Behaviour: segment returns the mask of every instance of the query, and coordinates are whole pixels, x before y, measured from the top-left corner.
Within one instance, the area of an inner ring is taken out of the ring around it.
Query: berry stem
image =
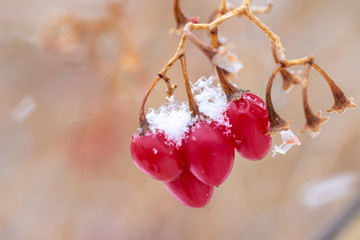
[[[168,62],[158,74],[158,75],[149,88],[146,93],[144,97],[140,108],[139,115],[139,125],[141,129],[141,133],[139,134],[144,134],[147,132],[148,128],[148,123],[146,119],[145,112],[145,105],[149,96],[156,85],[162,78],[167,86],[167,94],[171,96],[173,93],[176,87],[176,85],[172,85],[170,84],[170,80],[166,75],[167,72],[172,65],[183,56],[184,56],[184,52],[183,49],[187,38],[185,34],[183,34],[180,42],[178,46],[177,50],[175,54]]]
[[[218,36],[218,27],[215,27],[210,30],[211,40],[213,48],[217,49],[219,47]]]
[[[191,29],[192,23],[187,23],[184,28],[184,32],[191,41],[208,57],[210,61],[213,61],[213,59],[218,53],[218,49],[217,51],[218,46],[217,29],[212,32],[211,33],[212,39],[212,43],[213,47],[210,46],[205,44],[198,38],[192,33]],[[224,92],[227,97],[228,101],[235,101],[241,98],[241,94],[246,93],[249,91],[236,88],[226,77],[229,73],[226,70],[221,68],[217,65],[216,68],[219,78],[220,83]]]
[[[308,102],[308,97],[307,93],[308,85],[309,74],[311,66],[312,63],[310,62],[306,64],[305,65],[305,69],[304,76],[302,84],[302,88],[303,103],[304,111],[307,120],[310,119],[313,114]]]
[[[296,85],[300,83],[301,81],[301,79],[298,72],[296,73],[292,73],[285,68],[284,68],[280,70],[280,73],[282,77],[283,81],[282,90],[286,92],[289,91],[292,86],[292,85]],[[274,44],[271,44],[271,48],[273,57],[276,64],[279,63],[279,60],[277,55],[276,48]]]
[[[324,70],[314,63],[312,63],[312,67],[318,71],[322,76],[328,84],[332,92],[332,93],[334,100],[334,105],[326,111],[331,112],[335,110],[338,114],[342,114],[345,110],[348,106],[348,108],[353,108],[357,105],[352,102],[353,98],[347,98],[345,95],[332,79],[328,76]]]
[[[357,105],[352,102],[353,98],[347,98],[340,88],[337,85],[329,76],[323,69],[313,62],[312,57],[305,57],[303,58],[296,59],[290,60],[282,60],[278,61],[284,66],[282,67],[287,68],[296,65],[305,65],[306,63],[311,62],[311,66],[320,73],[331,89],[334,100],[334,105],[326,111],[331,112],[335,110],[338,114],[342,114],[345,110],[347,108],[353,108]]]
[[[305,65],[305,67],[304,78],[302,84],[303,90],[302,88],[303,102],[303,106],[306,119],[306,124],[305,126],[300,132],[310,131],[311,135],[315,137],[320,131],[320,125],[328,120],[328,117],[321,117],[321,111],[319,110],[316,115],[313,113],[309,105],[308,100],[307,90],[308,88],[308,82],[310,69],[313,62],[313,58],[311,56],[310,59]]]
[[[219,18],[227,13],[237,8],[233,6],[233,5],[225,0],[221,0],[221,3],[219,8],[218,8],[210,15],[208,23],[209,22],[211,22],[218,18]],[[265,14],[270,12],[273,6],[274,5],[270,2],[265,6],[260,6],[262,7],[255,6],[250,9],[250,11],[254,14]]]
[[[184,30],[183,30],[189,40],[191,40],[205,55],[209,58],[210,62],[217,53],[217,50],[208,45],[204,43],[197,37],[192,33],[192,28],[193,24],[189,22],[185,25]],[[213,44],[217,44],[217,30],[211,35],[215,37],[213,38],[212,36],[212,42]],[[216,34],[216,38],[215,36]]]
[[[249,7],[248,9],[247,7],[243,13],[243,15],[246,17],[253,23],[257,26],[267,35],[270,40],[278,49],[280,56],[281,59],[286,59],[285,49],[284,48],[279,37],[274,33],[272,32],[270,28],[265,25],[253,12],[249,11]]]
[[[226,70],[223,69],[217,66],[216,68],[221,86],[224,92],[227,97],[228,102],[233,101],[235,101],[241,98],[241,94],[244,94],[250,91],[248,90],[243,90],[236,87],[226,78]]]
[[[290,129],[289,124],[291,124],[291,121],[286,121],[279,116],[279,115],[274,108],[273,105],[271,97],[271,92],[272,86],[274,79],[277,74],[283,67],[282,63],[278,63],[269,80],[267,85],[266,92],[266,105],[268,113],[268,116],[270,124],[270,128],[269,133],[272,135],[279,131],[286,130]]]
[[[187,72],[186,62],[186,58],[184,54],[183,56],[180,57],[180,61],[181,63],[184,81],[184,83],[186,91],[189,107],[189,109],[191,112],[192,117],[205,117],[205,115],[201,113],[200,114],[199,108],[196,102],[192,93],[190,84]]]

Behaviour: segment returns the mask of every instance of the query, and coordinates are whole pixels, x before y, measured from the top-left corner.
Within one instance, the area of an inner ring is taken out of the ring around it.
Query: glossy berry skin
[[[183,146],[182,151],[184,160],[192,173],[202,182],[210,186],[218,186],[224,182],[232,170],[235,152],[232,140],[226,133],[226,130],[229,134],[229,130],[219,123],[213,121],[209,123],[208,121],[200,121],[195,124],[186,135],[183,141]]]
[[[147,174],[153,178],[157,180],[166,181],[171,181],[177,178],[183,172],[184,164],[180,152],[176,147],[171,144],[167,143],[168,142],[163,133],[159,132],[154,133],[150,131],[143,136],[136,135],[132,138],[131,145],[131,152],[132,158],[134,162],[139,169]]]
[[[184,169],[183,173],[176,180],[169,182],[164,182],[165,186],[172,196],[185,205],[192,207],[197,208],[203,207],[208,204],[212,196],[213,192],[213,187],[207,185],[202,182],[195,177],[188,169]]]
[[[243,157],[250,160],[259,160],[265,157],[269,151],[271,146],[271,136],[267,133],[269,130],[269,123],[266,106],[262,99],[253,93],[246,93],[248,94],[243,94],[239,100],[229,102],[227,110],[225,111],[225,115],[229,118],[229,122],[231,125],[230,129],[233,134],[235,148],[239,153]]]

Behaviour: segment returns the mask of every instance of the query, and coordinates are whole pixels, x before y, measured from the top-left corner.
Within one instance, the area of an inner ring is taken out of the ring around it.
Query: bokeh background
[[[360,239],[360,214],[357,207],[360,203],[360,114],[358,109],[348,109],[344,115],[326,114],[330,119],[322,128],[321,134],[315,140],[305,133],[298,136],[303,145],[294,147],[286,155],[268,156],[260,162],[248,161],[237,155],[233,170],[226,182],[216,189],[209,205],[201,209],[192,209],[177,202],[166,190],[162,183],[155,181],[138,170],[132,162],[129,150],[130,137],[136,131],[140,102],[147,88],[158,72],[174,54],[180,37],[168,31],[175,26],[172,11],[172,0],[149,1],[141,0],[114,2],[110,9],[107,0],[30,0],[0,0],[0,239],[54,240],[175,239]],[[297,0],[275,1],[272,12],[258,17],[282,38],[289,59],[314,54],[316,63],[323,67],[347,95],[359,103],[360,95],[359,67],[360,57],[360,2],[355,0]],[[269,42],[263,33],[245,18],[234,18],[220,26],[220,34],[227,38],[231,51],[238,55],[245,66],[233,82],[264,97],[266,83],[274,67]],[[285,119],[294,120],[292,131],[298,132],[305,123],[302,107],[301,87],[297,86],[288,94],[281,93],[281,78],[276,78],[273,89],[274,106]],[[325,111],[333,102],[331,93],[321,76],[312,70],[309,83],[309,98],[312,109]],[[186,47],[189,74],[192,82],[202,76],[209,77],[214,72],[208,60],[189,42]],[[203,23],[220,2],[216,0],[200,1],[181,0],[181,6],[187,16],[199,16]],[[179,64],[175,64],[168,74],[179,86],[175,93],[178,100],[185,100]],[[165,99],[165,87],[161,82],[149,99],[148,107],[158,107]],[[275,136],[272,143],[279,145],[282,138]],[[265,5],[266,1],[254,1],[252,5]],[[203,40],[207,34],[196,32]],[[233,0],[232,4],[239,5],[241,0]]]

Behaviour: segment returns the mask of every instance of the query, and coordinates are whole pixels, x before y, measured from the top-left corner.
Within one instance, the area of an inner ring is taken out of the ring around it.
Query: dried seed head
[[[301,76],[300,78],[301,71],[293,72],[295,71],[284,69],[283,68],[280,72],[281,76],[282,76],[283,80],[282,90],[285,92],[289,92],[293,86],[298,84],[301,83]]]
[[[334,110],[339,114],[343,114],[347,107],[348,108],[355,108],[356,106],[357,105],[353,103],[353,99],[351,98],[347,98],[341,91],[339,92],[335,91],[335,93],[333,92],[334,99],[334,103],[332,107],[327,110],[327,112],[333,112]]]
[[[278,72],[283,69],[283,65],[280,63],[278,63],[277,66],[270,77],[270,78],[267,85],[266,92],[266,105],[268,113],[268,116],[270,124],[270,129],[268,133],[272,135],[276,134],[277,132],[290,129],[289,125],[293,122],[291,121],[287,121],[281,118],[274,108],[271,97],[271,91],[274,79]]]
[[[308,102],[307,90],[308,88],[308,82],[310,70],[313,63],[313,58],[311,57],[309,63],[308,61],[305,65],[305,70],[304,77],[302,85],[303,89],[302,93],[303,97],[303,103],[304,111],[306,119],[306,124],[302,130],[299,131],[302,132],[308,131],[311,137],[316,137],[320,132],[320,125],[328,120],[328,117],[323,117],[321,116],[322,114],[320,110],[315,114],[313,114]]]
[[[288,69],[284,68],[280,70],[280,73],[283,79],[283,82],[282,89],[284,92],[288,92],[291,90],[292,86],[301,83],[301,76],[300,78],[301,71],[299,71],[295,72],[291,70],[286,70]],[[279,63],[279,59],[277,55],[276,48],[274,44],[272,44],[272,54],[275,62],[278,63]]]
[[[326,122],[329,118],[330,117],[322,117],[322,114],[320,110],[315,114],[306,114],[306,123],[303,129],[300,130],[300,133],[307,131],[310,135],[310,136],[314,138],[315,137],[320,133],[320,126],[321,124]]]
[[[314,63],[312,63],[312,67],[318,71],[323,77],[328,84],[332,92],[332,93],[334,99],[334,103],[332,107],[327,110],[327,112],[331,112],[335,110],[338,114],[340,114],[344,113],[345,109],[348,108],[355,108],[356,104],[352,103],[353,99],[351,98],[347,98],[343,92],[342,91],[330,77],[326,74],[324,70]]]
[[[246,90],[240,89],[233,85],[228,79],[228,72],[218,66],[216,68],[221,86],[227,98],[228,102],[233,101],[239,100],[241,97],[241,95],[249,92],[249,90]]]
[[[290,129],[290,123],[291,125],[293,121],[287,121],[283,119],[275,112],[270,110],[270,112],[268,109],[268,113],[270,125],[270,129],[268,133],[268,134],[273,135],[277,133],[278,132],[288,130]]]

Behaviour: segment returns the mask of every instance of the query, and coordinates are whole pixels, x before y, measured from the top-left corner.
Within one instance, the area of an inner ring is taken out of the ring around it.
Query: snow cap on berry
[[[182,139],[188,130],[188,125],[192,124],[194,121],[191,116],[188,106],[185,102],[179,103],[174,100],[174,96],[167,98],[168,102],[156,110],[150,108],[146,118],[150,126],[150,130],[154,131],[158,130],[163,131],[168,140],[175,143],[178,148],[181,144]]]
[[[221,88],[220,84],[214,85],[213,83],[215,79],[215,76],[211,76],[207,79],[202,76],[196,83],[192,85],[192,91],[195,95],[194,97],[198,104],[200,112],[204,113],[207,116],[211,119],[216,121],[222,124],[227,126],[229,125],[228,120],[223,113],[226,109],[227,105],[227,100],[225,95]]]
[[[188,105],[185,101],[180,103],[174,100],[174,96],[171,96],[164,105],[157,109],[150,108],[148,113],[146,116],[151,131],[163,131],[169,143],[174,142],[178,148],[181,146],[181,142],[188,130],[190,125],[191,127],[197,120],[196,118],[192,118]],[[211,76],[207,79],[202,76],[196,83],[192,85],[192,92],[195,94],[194,97],[199,107],[199,111],[206,115],[206,116],[222,125],[229,126],[228,118],[223,115],[223,113],[226,109],[227,103],[227,99],[219,84],[215,86],[213,83],[215,79],[215,76]]]

